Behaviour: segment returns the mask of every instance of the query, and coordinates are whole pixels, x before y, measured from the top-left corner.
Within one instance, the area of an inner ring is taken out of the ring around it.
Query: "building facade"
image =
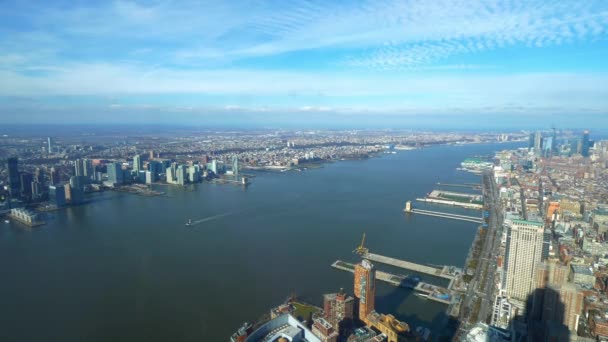
[[[507,296],[518,300],[525,301],[535,288],[536,272],[536,267],[543,259],[543,250],[546,249],[545,243],[546,236],[543,223],[521,220],[513,220],[508,230],[505,263],[506,270],[505,285]]]
[[[373,264],[367,260],[362,260],[361,262],[355,265],[354,274],[354,294],[359,303],[359,312],[358,310],[359,317],[362,321],[367,322],[367,317],[375,308],[375,274],[376,270]]]

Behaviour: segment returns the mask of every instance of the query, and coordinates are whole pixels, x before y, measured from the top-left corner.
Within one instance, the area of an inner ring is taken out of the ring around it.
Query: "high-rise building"
[[[37,167],[35,170],[34,177],[34,181],[38,182],[42,188],[43,187],[44,187],[46,180],[45,181],[44,169],[40,168]]]
[[[589,150],[591,146],[590,147],[589,131],[587,130],[586,129],[583,133],[582,139],[581,142],[581,155],[584,157],[589,157]]]
[[[95,178],[94,171],[94,170],[92,162],[90,159],[85,158],[83,159],[77,159],[74,166],[75,170],[74,175],[77,176],[85,176],[91,179]]]
[[[40,183],[37,181],[35,180],[31,182],[31,190],[32,198],[35,199],[39,199],[41,196],[42,198],[42,187]]]
[[[59,172],[53,166],[50,170],[50,185],[58,185],[60,182],[61,181]]]
[[[534,154],[538,156],[539,155],[541,154],[542,140],[542,136],[541,132],[537,131],[534,136]]]
[[[14,197],[18,196],[20,189],[20,177],[18,169],[18,157],[12,157],[7,159],[8,181],[10,196]]]
[[[47,139],[48,146],[47,150],[49,154],[53,153],[52,144],[52,139],[53,138],[49,137]]]
[[[567,326],[570,331],[576,335],[577,330],[580,316],[583,310],[584,302],[584,294],[578,287],[573,284],[565,284],[559,289],[560,298],[563,303],[564,307],[564,314],[563,318],[562,323]]]
[[[218,173],[217,162],[216,160],[212,160],[206,164],[206,167],[208,171],[212,172],[212,173],[217,175]]]
[[[528,150],[531,151],[533,150],[534,146],[535,137],[535,133],[530,133],[529,137],[528,146]]]
[[[323,297],[324,317],[329,322],[337,329],[340,335],[344,335],[346,331],[353,327],[354,319],[354,307],[355,301],[353,297],[348,295],[341,288],[338,293],[326,294]]]
[[[367,260],[364,259],[359,263],[355,265],[354,274],[354,294],[359,302],[359,319],[367,323],[367,317],[375,308],[375,268],[373,264]]]
[[[77,159],[75,162],[74,167],[74,175],[77,176],[84,176],[85,173],[83,163],[81,159]]]
[[[548,137],[543,140],[542,153],[542,155],[545,157],[551,157],[553,153],[553,143],[554,145],[553,137]]]
[[[155,176],[163,172],[163,168],[162,163],[159,162],[154,160],[150,160],[147,165],[148,171],[149,171],[155,174]]]
[[[54,204],[58,207],[62,207],[66,205],[66,200],[65,187],[62,185],[50,185],[49,188],[49,201]]]
[[[22,196],[27,198],[31,197],[32,192],[31,184],[33,180],[33,175],[29,173],[25,172],[24,172],[20,174],[20,192]]]
[[[150,171],[145,171],[145,182],[146,184],[150,184],[154,183],[157,179],[156,174]]]
[[[192,183],[199,182],[200,180],[200,166],[197,164],[193,165],[192,165],[187,169],[188,175],[188,180]]]
[[[155,151],[151,150],[150,149],[148,159],[151,160],[155,159],[154,158],[154,152]]]
[[[71,188],[69,183],[66,183],[64,186],[64,190],[66,201],[71,203],[72,198],[71,193]]]
[[[521,220],[514,220],[508,229],[505,263],[506,270],[505,285],[507,296],[524,302],[536,287],[536,268],[543,258],[543,250],[548,248],[545,244],[547,236],[545,233],[544,224],[537,222]]]
[[[186,182],[188,178],[187,174],[187,170],[185,165],[179,165],[177,168],[177,175],[176,180],[178,185],[184,185]]]
[[[142,162],[141,157],[140,155],[135,155],[133,158],[133,170],[139,173],[139,171],[143,170],[143,166]]]
[[[233,175],[236,177],[234,178],[238,178],[239,168],[239,164],[238,157],[237,155],[233,155],[232,160],[232,167]]]
[[[166,169],[166,182],[170,184],[174,184],[176,181],[176,176],[175,171],[173,167],[169,167],[167,168]]]
[[[108,180],[112,183],[115,184],[123,184],[124,182],[124,173],[122,169],[122,165],[119,163],[111,163],[107,165]]]

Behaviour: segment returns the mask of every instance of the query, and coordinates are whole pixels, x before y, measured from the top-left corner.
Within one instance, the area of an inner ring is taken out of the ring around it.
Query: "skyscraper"
[[[108,180],[114,184],[122,184],[124,181],[124,175],[121,164],[119,163],[111,163],[107,165]]]
[[[374,311],[375,305],[375,268],[373,264],[367,260],[364,259],[359,263],[355,265],[354,274],[354,294],[359,302],[359,318],[366,323],[368,314]]]
[[[177,184],[182,185],[184,185],[186,182],[188,178],[187,174],[187,170],[185,165],[179,165],[177,168],[176,176],[177,180]]]
[[[54,204],[58,207],[62,207],[65,206],[66,202],[66,198],[65,189],[63,185],[50,185],[49,188],[49,201]]]
[[[541,132],[537,131],[534,136],[534,154],[538,156],[539,155],[541,154],[542,140],[542,136]]]
[[[35,181],[39,183],[41,187],[44,187],[45,183],[45,180],[44,169],[36,167],[38,168],[35,169],[34,180]]]
[[[27,198],[31,197],[32,191],[32,189],[31,184],[33,180],[33,175],[30,173],[24,172],[20,174],[20,191],[21,195]]]
[[[142,162],[141,157],[140,155],[135,155],[133,158],[133,170],[139,173],[139,171],[143,170],[143,166]]]
[[[82,160],[81,159],[77,159],[75,162],[74,167],[74,175],[77,176],[84,176],[85,173]]]
[[[12,157],[7,159],[8,181],[10,195],[14,197],[18,196],[20,189],[20,178],[18,168],[18,157]]]
[[[545,241],[547,237],[545,232],[543,223],[521,220],[513,220],[508,230],[505,260],[506,272],[505,283],[506,293],[510,297],[524,302],[536,287],[536,266],[542,261],[543,255],[543,250],[547,248]]]
[[[50,185],[56,185],[60,183],[60,175],[58,171],[53,167],[50,170]]]
[[[53,153],[52,146],[52,138],[50,137],[47,138],[48,148],[48,152],[49,154]]]
[[[232,160],[232,167],[233,175],[236,177],[234,178],[238,178],[239,168],[238,160],[238,156],[237,155],[233,155]]]
[[[581,145],[581,155],[584,157],[589,157],[590,142],[589,135],[589,131],[587,130],[586,129],[583,133],[583,135]]]

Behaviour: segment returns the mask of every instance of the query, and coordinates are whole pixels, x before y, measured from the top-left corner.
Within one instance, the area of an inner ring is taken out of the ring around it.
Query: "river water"
[[[111,192],[92,194],[88,204],[47,214],[47,225],[31,229],[13,223],[0,225],[0,341],[35,341],[52,340],[75,341],[226,341],[231,333],[245,321],[252,321],[293,293],[308,301],[319,304],[323,293],[335,292],[342,287],[352,294],[352,275],[329,267],[337,259],[356,262],[358,257],[351,252],[359,243],[363,232],[367,233],[366,246],[375,253],[427,264],[462,266],[476,230],[476,224],[422,216],[407,216],[402,211],[406,200],[423,196],[436,187],[435,183],[479,182],[479,177],[456,170],[462,159],[516,146],[510,143],[456,146],[442,146],[383,155],[372,159],[335,162],[318,169],[299,172],[257,172],[252,184],[247,188],[231,185],[199,184],[193,192],[174,187],[158,186],[167,196],[154,198]],[[439,329],[446,306],[413,296],[413,292],[379,283],[377,293],[377,311],[393,314],[411,324]],[[437,206],[425,207],[473,215],[479,212]],[[190,228],[183,225],[189,218],[198,223]],[[439,280],[423,277],[432,282],[445,285]],[[378,269],[395,270],[379,264]]]

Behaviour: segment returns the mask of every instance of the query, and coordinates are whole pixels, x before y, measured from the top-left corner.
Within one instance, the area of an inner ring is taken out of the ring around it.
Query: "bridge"
[[[406,212],[424,215],[437,217],[458,220],[465,221],[482,224],[483,223],[483,219],[479,217],[455,214],[442,212],[434,211],[419,209],[410,209],[409,211],[405,210]]]
[[[450,280],[454,280],[455,276],[449,272],[450,267],[446,266],[439,268],[418,264],[411,262],[392,258],[376,254],[370,253],[365,253],[362,257],[369,260],[413,271]]]

